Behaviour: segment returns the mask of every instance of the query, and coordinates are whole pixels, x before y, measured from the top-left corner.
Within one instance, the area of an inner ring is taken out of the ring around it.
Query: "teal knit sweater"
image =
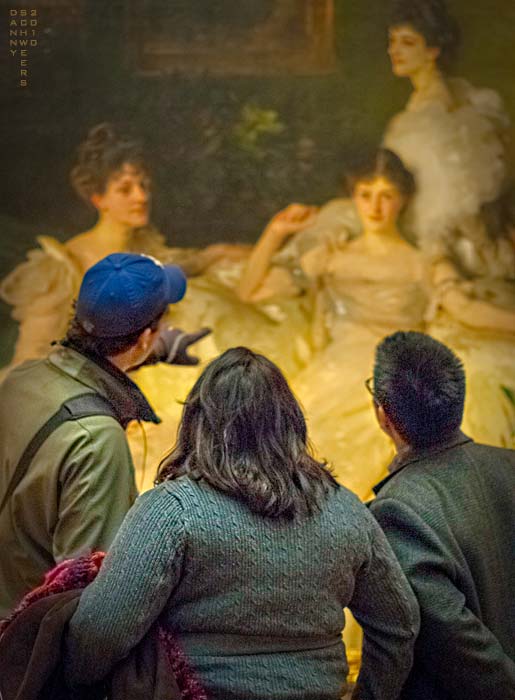
[[[365,630],[363,665],[358,684],[360,699],[395,699],[410,668],[418,618],[415,600],[379,526],[356,497],[341,486],[329,495],[321,513],[295,522],[268,519],[251,512],[245,504],[206,485],[181,477],[142,495],[128,514],[96,580],[84,592],[71,623],[67,645],[67,669],[70,682],[92,682],[102,677],[140,640],[158,615],[180,640],[211,700],[337,700],[344,690],[347,667],[340,634],[344,625],[343,608],[349,606]]]

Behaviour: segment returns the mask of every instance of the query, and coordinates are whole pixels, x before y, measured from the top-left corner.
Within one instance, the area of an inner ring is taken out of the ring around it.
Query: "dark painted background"
[[[388,3],[383,0],[336,0],[335,37],[336,71],[320,76],[235,77],[213,78],[174,75],[160,78],[135,77],[125,60],[123,12],[126,2],[90,0],[2,3],[1,14],[4,54],[8,47],[7,28],[9,7],[39,7],[39,47],[30,54],[30,88],[17,88],[17,66],[14,60],[3,61],[0,73],[2,179],[0,197],[2,244],[0,271],[2,275],[24,256],[37,234],[44,233],[63,239],[92,225],[95,218],[77,198],[67,180],[76,147],[91,125],[106,120],[130,123],[145,142],[155,171],[154,221],[172,242],[182,245],[196,245],[218,240],[255,240],[264,222],[274,211],[292,200],[320,203],[336,194],[346,161],[365,143],[378,143],[389,117],[403,107],[410,90],[407,82],[393,78],[386,53],[386,22]],[[499,90],[510,113],[515,119],[515,3],[511,0],[454,0],[450,4],[462,27],[464,43],[454,72],[478,84]],[[15,334],[2,308],[4,355]]]

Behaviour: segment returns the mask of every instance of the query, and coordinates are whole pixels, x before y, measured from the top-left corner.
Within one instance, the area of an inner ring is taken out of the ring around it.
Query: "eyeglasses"
[[[367,390],[370,394],[375,404],[379,405],[379,401],[377,399],[374,392],[374,378],[372,377],[367,378],[364,383]]]

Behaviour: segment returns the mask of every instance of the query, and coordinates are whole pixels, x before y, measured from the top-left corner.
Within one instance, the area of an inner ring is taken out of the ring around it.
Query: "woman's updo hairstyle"
[[[416,31],[423,36],[428,47],[441,49],[436,63],[441,70],[445,71],[453,64],[460,42],[460,29],[456,20],[449,14],[444,0],[395,0],[390,13],[389,22],[390,28],[406,25],[410,26]]]
[[[125,134],[119,134],[114,126],[109,123],[101,123],[90,130],[86,139],[78,148],[78,160],[71,172],[71,182],[78,195],[89,204],[92,195],[104,193],[109,179],[127,163],[139,170],[147,172],[148,169],[144,160],[142,145],[136,140]]]
[[[415,181],[413,175],[404,165],[401,159],[391,150],[384,148],[380,148],[369,151],[362,151],[350,167],[344,181],[345,188],[348,195],[352,196],[357,185],[361,181],[368,182],[379,177],[383,177],[392,183],[407,200],[415,193]]]

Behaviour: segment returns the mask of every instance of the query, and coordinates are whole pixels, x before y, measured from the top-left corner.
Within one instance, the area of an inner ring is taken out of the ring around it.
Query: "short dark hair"
[[[70,178],[73,186],[80,197],[89,204],[92,194],[103,194],[110,178],[122,168],[124,164],[129,164],[138,170],[148,174],[149,170],[144,158],[142,146],[140,142],[125,133],[120,133],[114,125],[106,122],[94,126],[89,132],[84,142],[81,143],[78,149],[78,160],[71,172]]]
[[[396,0],[393,4],[389,19],[389,28],[408,25],[424,37],[427,46],[440,49],[437,64],[443,70],[447,70],[454,60],[460,43],[460,29],[456,20],[449,14],[444,0]]]
[[[405,166],[399,156],[389,149],[383,148],[369,149],[365,148],[355,157],[350,165],[345,178],[346,191],[351,197],[359,181],[369,181],[379,177],[383,177],[392,183],[404,197],[408,198],[415,192],[415,181],[413,175]]]
[[[462,421],[465,395],[465,374],[461,361],[446,345],[423,333],[398,331],[384,338],[376,348],[374,371],[374,398],[380,404],[398,432],[413,447],[426,447],[435,445],[447,438],[458,429]]]
[[[103,358],[107,358],[118,354],[127,350],[136,343],[140,335],[147,327],[152,331],[156,331],[164,314],[164,310],[151,321],[141,328],[129,334],[116,337],[97,337],[90,334],[86,331],[74,315],[69,324],[65,337],[61,342],[64,346],[70,346],[88,356],[98,356]]]
[[[319,507],[332,486],[336,488],[337,484],[326,465],[315,460],[309,452],[305,419],[300,407],[279,368],[265,357],[244,347],[236,347],[226,351],[207,366],[191,390],[185,403],[176,446],[160,465],[157,483],[184,475],[196,480],[203,480],[219,490],[246,503],[251,510],[267,517],[291,519],[299,515],[311,513]]]

